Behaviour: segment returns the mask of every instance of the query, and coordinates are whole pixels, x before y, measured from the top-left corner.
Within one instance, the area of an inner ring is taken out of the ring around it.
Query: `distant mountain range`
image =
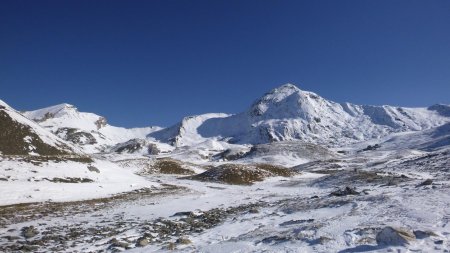
[[[423,132],[429,133],[440,126],[441,136],[445,136],[447,132],[442,135],[442,129],[449,131],[444,125],[450,122],[450,106],[441,104],[431,106],[427,108],[411,108],[388,106],[357,105],[349,103],[338,103],[327,100],[312,92],[301,90],[293,84],[286,84],[274,89],[257,100],[244,112],[233,115],[221,113],[212,113],[186,117],[180,122],[168,128],[154,127],[136,128],[128,129],[109,125],[104,117],[91,113],[79,112],[75,106],[67,104],[61,104],[33,111],[18,112],[2,101],[0,111],[2,132],[1,137],[3,143],[0,152],[5,154],[17,152],[7,151],[4,145],[15,145],[13,140],[20,139],[20,152],[30,154],[44,154],[42,145],[52,152],[99,153],[131,153],[145,155],[156,155],[160,154],[187,157],[194,159],[213,159],[219,154],[227,150],[232,153],[244,153],[256,145],[283,143],[288,142],[308,143],[310,145],[319,145],[326,148],[336,148],[355,143],[373,140],[381,140],[395,133]]]

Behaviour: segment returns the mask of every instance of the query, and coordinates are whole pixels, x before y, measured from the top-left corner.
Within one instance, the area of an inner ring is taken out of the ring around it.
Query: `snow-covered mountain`
[[[433,106],[429,108],[410,108],[387,106],[356,105],[349,103],[338,103],[327,100],[312,92],[304,91],[291,84],[286,84],[269,92],[252,104],[248,110],[235,115],[222,115],[218,117],[213,114],[203,115],[186,118],[177,125],[151,133],[150,136],[164,142],[168,142],[176,146],[185,145],[193,145],[210,138],[221,140],[232,143],[247,144],[259,144],[280,141],[297,140],[334,147],[371,139],[380,138],[392,133],[423,130],[442,125],[449,121],[447,105]],[[188,136],[197,136],[192,139]]]
[[[148,135],[152,137],[163,142],[169,143],[174,146],[178,147],[185,146],[189,146],[200,143],[205,141],[205,139],[197,130],[204,122],[210,119],[225,118],[231,115],[220,113],[209,113],[201,115],[194,116],[190,116],[183,118],[181,122],[175,125],[165,129],[161,129],[160,131],[156,131]]]
[[[37,122],[42,126],[48,129],[58,136],[77,145],[87,153],[93,153],[103,151],[107,148],[132,139],[145,139],[148,134],[154,131],[162,129],[157,127],[134,128],[128,129],[109,125],[104,117],[91,113],[83,112],[79,112],[75,106],[68,104],[61,104],[33,111],[27,111],[22,113],[27,117]]]
[[[424,108],[410,108],[387,106],[356,105],[349,103],[339,103],[327,100],[312,92],[302,90],[291,84],[285,84],[271,91],[255,101],[248,109],[241,113],[233,115],[221,113],[211,113],[183,118],[181,122],[167,128],[151,127],[126,129],[109,125],[104,117],[93,113],[81,112],[73,105],[61,104],[33,111],[22,112],[27,117],[33,120],[62,139],[78,147],[85,153],[107,153],[127,155],[148,155],[160,157],[170,157],[191,162],[207,162],[223,159],[227,160],[226,156],[238,157],[240,162],[269,161],[285,165],[293,165],[311,160],[333,156],[331,151],[321,150],[321,146],[325,148],[333,148],[342,147],[357,143],[364,145],[368,143],[380,143],[393,138],[399,140],[411,132],[415,132],[414,139],[427,138],[428,142],[441,141],[432,138],[434,129],[450,122],[450,106],[440,104]],[[252,147],[263,144],[275,144],[281,142],[283,147],[289,146],[289,152],[275,147],[264,153],[258,152],[249,153]],[[315,145],[317,153],[306,152],[308,145]],[[416,145],[411,142],[408,147]]]

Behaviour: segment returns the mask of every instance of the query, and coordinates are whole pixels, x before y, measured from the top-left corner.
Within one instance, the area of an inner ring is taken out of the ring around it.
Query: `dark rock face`
[[[152,144],[152,143],[148,145],[148,154],[151,155],[156,155],[160,153],[161,152],[158,148],[156,144]]]
[[[106,118],[102,117],[99,117],[99,118],[95,123],[97,127],[98,130],[103,127],[107,125],[107,121]]]
[[[156,155],[160,153],[160,151],[156,145],[152,143],[148,143],[146,140],[142,139],[132,139],[128,141],[123,143],[120,143],[113,147],[112,150],[113,151],[117,153],[133,153],[146,149],[149,155]]]
[[[78,129],[72,128],[60,128],[54,133],[58,136],[63,139],[79,145],[90,145],[98,143],[94,136],[90,133],[82,131]]]
[[[39,122],[43,122],[49,119],[54,118],[55,115],[53,113],[49,112],[47,112],[47,114],[46,112],[42,118],[37,118],[33,119],[34,121]]]
[[[230,149],[228,149],[214,156],[217,159],[222,159],[226,161],[237,160],[244,157],[248,152],[242,151],[234,151]]]

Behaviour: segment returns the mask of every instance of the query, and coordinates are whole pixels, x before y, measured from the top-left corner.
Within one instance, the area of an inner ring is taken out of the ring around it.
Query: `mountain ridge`
[[[357,105],[350,103],[339,103],[325,99],[313,92],[304,91],[292,84],[286,84],[270,91],[254,102],[248,110],[227,117],[209,118],[197,127],[198,134],[204,138],[210,138],[221,139],[231,143],[250,144],[258,144],[279,141],[299,140],[331,146],[346,144],[384,136],[390,133],[408,131],[420,131],[441,125],[449,121],[448,117],[440,115],[437,110],[430,110],[426,108],[412,108],[388,106]],[[158,137],[167,134],[167,128],[155,132],[149,135],[161,141],[166,141]],[[180,133],[165,139],[182,139],[184,133]],[[445,104],[440,110],[441,112],[446,110]],[[200,137],[196,143],[203,141]],[[196,144],[193,141],[190,145]],[[188,126],[184,128],[194,128]]]
[[[140,146],[144,144],[150,147],[142,147],[139,152],[143,152],[152,146],[151,150],[157,150],[169,152],[181,147],[189,147],[216,150],[216,147],[229,147],[234,144],[243,145],[253,145],[283,141],[299,141],[322,145],[326,147],[336,147],[369,140],[382,138],[390,134],[413,131],[421,131],[440,126],[450,121],[450,106],[443,104],[438,104],[421,108],[413,108],[389,106],[358,105],[346,102],[340,103],[326,99],[313,92],[302,90],[293,84],[288,83],[273,89],[254,101],[247,109],[238,114],[210,113],[185,117],[176,124],[165,128],[157,127],[132,128],[128,129],[109,125],[105,117],[92,113],[81,112],[73,105],[64,103],[32,111],[23,112],[23,115],[35,121],[45,128],[61,138],[74,144],[87,153],[107,152],[115,147],[134,145]]]

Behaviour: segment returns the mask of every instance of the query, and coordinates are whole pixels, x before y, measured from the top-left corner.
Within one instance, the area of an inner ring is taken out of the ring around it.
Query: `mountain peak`
[[[24,115],[31,119],[38,121],[44,121],[51,118],[58,117],[62,115],[69,114],[76,114],[79,110],[73,105],[65,103],[61,103],[63,104],[60,104],[44,108],[33,111],[24,112]]]
[[[289,89],[300,90],[296,85],[289,83],[285,83],[287,84],[284,84],[277,88],[275,88],[281,90],[285,89]]]
[[[63,110],[72,109],[77,110],[77,109],[74,105],[66,103],[63,103],[59,104],[45,108],[41,109],[44,110],[50,110],[54,111],[56,110],[60,111],[58,110]]]
[[[310,100],[317,100],[321,98],[318,95],[312,92],[307,91],[303,91],[293,84],[288,83],[274,89],[267,93],[262,97],[253,103],[250,110],[250,114],[254,116],[260,116],[266,112],[269,108],[274,107],[278,107],[283,100],[287,104],[286,106],[292,109],[299,107],[301,103],[306,103]]]
[[[290,94],[297,92],[301,92],[303,91],[293,84],[289,83],[285,83],[287,84],[282,85],[279,87],[275,88],[265,95],[266,96],[270,94],[291,95]]]

